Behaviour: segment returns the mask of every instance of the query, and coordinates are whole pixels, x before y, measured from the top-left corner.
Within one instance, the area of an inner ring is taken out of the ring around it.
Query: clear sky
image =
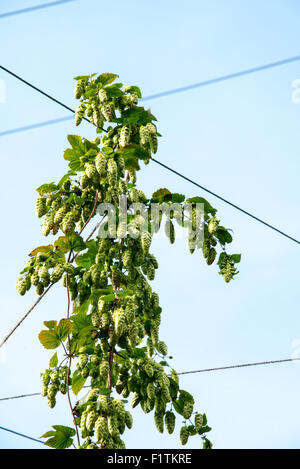
[[[121,83],[140,85],[144,96],[290,57],[299,55],[300,5],[296,0],[237,0],[141,1],[135,0],[107,2],[92,0],[79,0],[60,6],[0,19],[1,64],[71,106],[76,105],[73,95],[73,77],[82,74],[113,72],[119,74]],[[176,370],[182,371],[291,357],[300,334],[299,295],[299,246],[286,239],[154,164],[150,164],[140,176],[140,187],[149,195],[161,186],[188,195],[203,195],[216,207],[223,224],[235,231],[232,252],[242,252],[241,272],[231,284],[225,284],[215,266],[207,267],[200,254],[189,255],[184,239],[179,239],[172,247],[163,236],[154,241],[153,250],[161,266],[153,283],[160,296],[163,309],[161,338],[167,342]],[[299,135],[300,105],[292,101],[292,82],[300,77],[300,61],[285,66],[145,103],[157,118],[161,138],[157,158],[294,237],[300,238],[299,205]],[[182,376],[181,385],[195,396],[197,410],[207,413],[214,448],[300,448],[300,364],[284,364]],[[67,168],[61,154],[67,146],[66,135],[70,132],[93,138],[93,128],[85,123],[75,130],[72,120],[63,123],[0,138],[2,200],[1,209],[0,337],[6,334],[36,298],[34,291],[20,298],[15,291],[15,280],[33,248],[46,243],[34,212],[35,190],[42,183],[58,180]],[[11,338],[0,355],[0,397],[40,391],[40,371],[47,367],[51,353],[43,350],[37,336],[45,321],[64,316],[65,301],[64,288],[56,286]],[[0,98],[0,131],[69,115],[62,108],[0,71],[0,92],[6,89],[6,100]],[[70,424],[70,416],[63,397],[52,411],[42,397],[0,402],[0,425],[38,438],[54,424]],[[158,434],[152,416],[134,411],[134,429],[124,434],[127,448],[175,448],[180,446],[178,435]],[[39,444],[0,431],[0,448],[40,448]],[[38,0],[1,0],[0,13],[39,4]],[[201,441],[193,436],[186,447],[197,448]]]

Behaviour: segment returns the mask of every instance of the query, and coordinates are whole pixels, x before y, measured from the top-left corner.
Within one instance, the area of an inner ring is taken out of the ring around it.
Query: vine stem
[[[44,294],[40,295],[36,301],[25,314],[9,333],[8,333],[0,344],[0,348],[2,347],[15,331],[29,315],[33,310],[39,303],[48,292],[50,289],[54,284],[55,283],[51,283],[46,289],[43,293]],[[98,195],[98,191],[96,191],[96,196],[94,206],[90,216],[80,231],[79,233],[80,235],[89,222],[94,215],[97,207]],[[89,240],[96,230],[98,225],[96,225],[96,226],[86,240],[86,242]],[[73,257],[72,262],[74,261],[78,254],[77,252]],[[70,251],[68,261],[70,261],[72,251]]]
[[[43,293],[44,294],[40,295],[36,301],[30,308],[26,313],[21,319],[7,335],[3,340],[0,345],[0,349],[10,337],[21,324],[27,317],[38,304],[47,293],[54,284],[53,283],[49,285]]]
[[[75,417],[73,411],[73,407],[71,402],[70,393],[70,389],[69,382],[71,366],[72,358],[70,351],[71,350],[70,343],[70,336],[68,333],[68,338],[69,358],[68,364],[67,381],[66,383],[67,387],[67,396],[72,416],[76,432],[78,444],[78,447],[80,447],[80,441],[78,429]],[[66,280],[67,300],[67,318],[69,321],[70,305],[70,298],[68,282],[68,272],[66,275]]]

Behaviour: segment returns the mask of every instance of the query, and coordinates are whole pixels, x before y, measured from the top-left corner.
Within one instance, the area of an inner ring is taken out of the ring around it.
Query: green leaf
[[[41,196],[52,193],[58,189],[57,185],[53,182],[52,183],[46,184],[41,185],[40,187],[35,190],[39,193],[40,197]]]
[[[185,198],[185,195],[177,193],[172,193],[172,199],[171,199],[173,203],[180,203],[184,202]]]
[[[78,150],[84,153],[85,153],[85,146],[80,136],[74,135],[68,135],[67,138],[73,149]]]
[[[232,254],[230,257],[233,262],[235,263],[239,263],[241,260],[241,254]]]
[[[137,86],[131,86],[131,91],[135,92],[137,94],[138,98],[142,98],[142,94],[140,88]]]
[[[58,449],[65,449],[71,446],[73,442],[73,438],[70,438],[76,434],[76,431],[72,428],[60,425],[55,425],[51,427],[55,430],[48,432],[41,436],[41,438],[46,438],[50,437],[45,443],[47,446]]]
[[[104,295],[106,296],[101,296],[100,299],[105,302],[111,302],[115,300],[115,295],[113,292],[112,294]]]
[[[215,215],[217,211],[217,210],[212,207],[207,200],[201,197],[193,197],[186,200],[187,203],[204,204],[204,208],[205,212]]]
[[[60,340],[63,341],[65,340],[72,330],[73,325],[69,319],[61,319],[57,327],[57,333]]]
[[[215,237],[219,240],[222,245],[224,245],[227,243],[231,243],[233,239],[231,235],[223,226],[219,226],[215,234]]]
[[[47,255],[49,255],[53,250],[53,245],[50,245],[46,246],[40,246],[36,248],[31,252],[30,252],[29,256],[32,257],[36,256],[39,253],[43,253]]]
[[[83,378],[81,374],[80,374],[78,370],[77,370],[73,373],[72,378],[72,390],[75,395],[77,395],[83,387],[86,381],[86,378]]]
[[[119,88],[122,87],[122,84],[118,83],[106,87],[105,90],[109,98],[120,97],[124,95],[124,92]]]
[[[78,314],[82,314],[86,315],[86,314],[88,311],[90,303],[90,300],[88,299],[81,304],[82,305],[74,304],[73,305],[73,313],[77,315]]]
[[[97,244],[95,240],[92,240],[87,242],[85,247],[87,247],[88,251],[77,256],[76,258],[76,262],[79,267],[84,267],[82,268],[88,269],[94,264],[96,255],[98,250],[98,248]]]
[[[79,158],[77,157],[81,155],[81,152],[79,152],[71,148],[67,148],[64,152],[64,159],[68,161],[70,161],[75,158]]]
[[[61,179],[58,184],[59,188],[61,188],[65,182],[69,179],[70,176],[72,176],[76,175],[76,173],[72,171],[70,171],[64,175]]]
[[[157,202],[162,203],[167,195],[172,196],[172,193],[166,188],[161,188],[152,194],[152,198],[156,200]]]
[[[52,357],[49,362],[49,368],[53,368],[57,367],[58,362],[58,358],[57,353],[56,351],[55,353]]]
[[[123,298],[124,297],[133,295],[133,291],[129,289],[123,289],[125,290],[120,290],[116,292],[116,296],[119,298]]]
[[[206,426],[201,427],[201,428],[198,432],[199,435],[201,435],[205,433],[207,433],[211,431],[211,427],[210,427],[206,425]]]
[[[44,321],[44,325],[49,329],[51,330],[52,328],[52,330],[55,329],[56,325],[57,325],[57,321],[56,320],[53,320],[49,321]]]
[[[53,349],[57,348],[60,344],[60,339],[58,336],[57,332],[54,330],[42,330],[39,334],[38,338],[43,346],[47,349]]]
[[[108,85],[114,81],[115,79],[119,77],[117,74],[109,73],[102,73],[104,74],[99,75],[95,81],[97,82],[95,83],[101,83],[104,87]]]
[[[137,125],[135,124],[143,125],[147,125],[145,124],[158,120],[151,114],[150,110],[146,110],[142,107],[138,107],[136,106],[123,112],[122,111],[122,116],[124,123],[131,125]]]
[[[78,252],[87,248],[86,247],[84,240],[83,242],[83,238],[76,233],[74,233],[68,236],[62,236],[57,239],[54,243],[55,248],[56,247],[64,253],[65,253],[69,252],[72,248],[72,250]]]

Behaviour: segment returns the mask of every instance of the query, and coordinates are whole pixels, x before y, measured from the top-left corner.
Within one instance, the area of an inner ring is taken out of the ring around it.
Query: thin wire
[[[179,375],[191,374],[211,372],[216,371],[233,369],[246,367],[266,365],[296,361],[300,361],[300,358],[289,358],[287,359],[277,360],[257,362],[241,364],[219,367],[196,370],[180,372],[176,373]],[[39,393],[33,393],[31,394],[26,394],[1,398],[0,397],[0,402],[3,401],[28,397],[42,395]],[[91,386],[85,386],[82,388],[87,388]]]
[[[37,442],[44,445],[44,442],[40,440],[36,439],[32,437],[15,431],[4,427],[0,426],[0,429],[14,434],[24,438],[29,439],[33,441]]]
[[[254,366],[267,365],[273,364],[280,363],[295,361],[299,361],[300,359],[300,358],[291,358],[287,359],[268,361],[258,362],[243,364],[233,365],[220,367],[195,370],[176,373],[179,375],[210,372],[215,371],[216,371],[232,369],[239,368]]]
[[[37,10],[59,5],[75,1],[76,0],[60,0],[58,1],[52,2],[44,4],[34,6],[18,10],[7,12],[0,14],[0,19],[8,17],[15,15],[31,12]]]
[[[58,104],[62,107],[75,114],[75,110],[74,110],[70,107],[66,105],[52,96],[42,90],[13,72],[6,68],[1,65],[0,64],[0,68],[12,76],[41,94]],[[83,119],[89,122],[91,122],[86,118]]]
[[[260,66],[225,75],[208,80],[196,83],[182,87],[162,92],[147,96],[142,100],[147,100],[159,98],[173,94],[175,94],[193,89],[210,85],[225,81],[243,76],[250,74],[256,73],[261,71],[280,66],[300,60],[300,56],[293,57],[274,62]]]
[[[8,130],[1,132],[0,133],[0,137],[3,136],[12,134],[25,131],[30,130],[37,128],[54,124],[59,123],[73,119],[73,116],[68,116],[64,117],[51,120],[25,126],[14,129]]]
[[[300,60],[300,56],[293,57],[274,62],[257,67],[226,75],[182,87],[151,95],[145,97],[140,100],[147,100],[159,98],[165,96],[182,92],[201,87],[207,86],[239,77],[249,74],[255,73],[272,68],[284,65]],[[50,125],[61,122],[58,118],[57,120],[41,122],[40,124],[33,124],[25,127],[21,127],[0,132],[0,136],[10,135],[11,134],[33,129],[42,126]],[[71,119],[71,117],[67,117],[64,119]],[[2,67],[5,71],[8,71]]]
[[[220,200],[236,209],[252,218],[289,239],[295,243],[300,244],[300,241],[294,238],[259,218],[231,202],[215,193],[187,177],[175,170],[153,158],[150,159],[166,169],[172,172],[178,176],[196,186],[212,195]]]
[[[209,193],[215,197],[243,213],[247,215],[266,226],[296,243],[300,245],[300,241],[294,238],[273,226],[231,202],[211,191],[185,176],[177,171],[173,169],[153,158],[152,157],[152,161],[153,161],[168,170],[196,186]],[[73,113],[75,112],[74,110],[43,91],[9,70],[1,65],[0,66],[3,70],[15,77],[32,88],[50,99]],[[293,60],[291,59],[286,59],[285,61],[281,61],[280,63]],[[83,119],[90,123],[92,123],[86,118]]]

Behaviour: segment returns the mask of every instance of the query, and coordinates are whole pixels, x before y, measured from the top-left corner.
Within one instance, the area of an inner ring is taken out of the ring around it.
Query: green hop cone
[[[82,103],[80,103],[77,107],[75,111],[75,126],[79,126],[82,121],[84,117],[86,108],[84,104]]]
[[[208,225],[208,230],[211,235],[214,235],[216,232],[218,228],[219,224],[219,220],[216,219],[216,217],[213,217],[209,220]]]
[[[151,234],[148,232],[144,231],[141,236],[141,245],[144,253],[147,254],[148,254],[151,244],[152,238]]]
[[[125,422],[128,429],[131,429],[132,428],[133,422],[132,416],[129,411],[125,411]]]
[[[173,412],[171,411],[167,411],[165,415],[165,426],[169,434],[171,434],[173,433],[175,428],[175,424],[176,418]]]
[[[167,346],[164,341],[159,341],[157,345],[157,348],[158,352],[165,356],[166,356],[168,352],[167,351]]]
[[[100,374],[99,377],[101,381],[106,381],[108,377],[109,369],[109,365],[108,361],[104,360],[103,360],[100,365],[99,370]]]
[[[16,282],[16,288],[18,292],[21,296],[24,296],[27,290],[27,283],[25,278],[18,278]]]
[[[203,425],[203,417],[202,415],[197,413],[195,416],[195,420],[194,418],[195,423],[195,427],[197,432],[200,430]]]
[[[57,264],[54,268],[50,276],[50,281],[53,283],[55,283],[59,281],[63,275],[64,271],[64,265],[62,264]]]
[[[35,208],[37,217],[39,217],[39,218],[46,214],[47,210],[46,203],[46,199],[44,198],[38,198],[36,201]]]
[[[130,128],[127,126],[123,126],[120,133],[120,138],[119,143],[121,147],[124,147],[128,145],[130,140]]]
[[[107,160],[104,154],[98,153],[95,160],[95,164],[97,172],[102,176],[105,175],[106,171],[107,164]]]
[[[164,414],[160,412],[155,412],[154,416],[154,420],[156,427],[160,433],[163,433],[164,429]]]
[[[180,440],[182,445],[185,445],[187,443],[189,436],[189,431],[187,427],[186,426],[182,426],[180,432]]]

